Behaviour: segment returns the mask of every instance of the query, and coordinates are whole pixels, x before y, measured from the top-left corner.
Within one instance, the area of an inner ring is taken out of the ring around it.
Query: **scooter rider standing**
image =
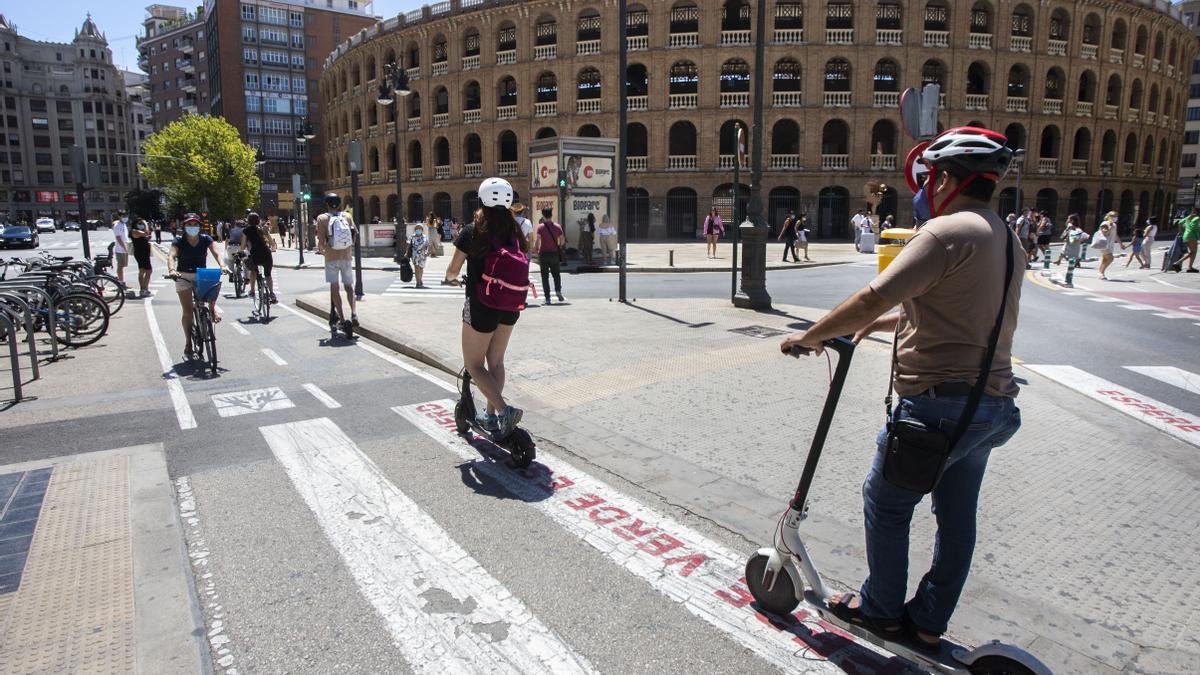
[[[823,340],[854,333],[856,341],[876,331],[895,331],[894,386],[901,400],[877,439],[877,453],[863,487],[868,575],[858,594],[844,594],[831,603],[831,610],[842,619],[893,640],[906,638],[920,651],[936,651],[968,576],[975,544],[977,502],[990,451],[1008,441],[1021,425],[1011,364],[1012,337],[1016,327],[1025,260],[1020,240],[989,206],[997,183],[1006,172],[1012,154],[1003,135],[983,129],[960,126],[938,135],[924,152],[921,160],[930,168],[922,194],[932,215],[886,270],[808,330],[784,339],[782,350],[801,345],[821,354]],[[942,438],[963,431],[957,442],[950,440],[941,478],[931,477],[933,510],[938,524],[932,565],[907,603],[909,528],[915,507],[923,498],[923,492],[899,486],[894,462],[898,445],[889,442],[889,434],[922,426]],[[985,387],[969,427],[958,426],[993,339],[996,345]],[[899,312],[884,313],[900,304]]]

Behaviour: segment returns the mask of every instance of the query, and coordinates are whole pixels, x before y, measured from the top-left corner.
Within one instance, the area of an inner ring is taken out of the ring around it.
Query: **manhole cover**
[[[749,326],[732,329],[729,332],[737,333],[743,335],[756,338],[763,339],[787,334],[787,331],[758,325]]]

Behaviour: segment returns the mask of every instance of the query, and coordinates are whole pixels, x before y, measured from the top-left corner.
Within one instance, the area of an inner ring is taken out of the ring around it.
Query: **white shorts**
[[[340,276],[341,283],[348,287],[354,285],[353,266],[353,261],[349,259],[343,260],[329,260],[325,261],[325,279],[328,284],[337,284]]]

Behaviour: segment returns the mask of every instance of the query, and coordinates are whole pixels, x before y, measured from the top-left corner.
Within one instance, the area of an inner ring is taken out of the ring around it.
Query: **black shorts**
[[[1038,235],[1036,240],[1038,246],[1047,246],[1051,245],[1052,239],[1052,235],[1048,234],[1044,235]]]
[[[500,325],[513,326],[519,318],[520,313],[499,310],[486,306],[473,297],[467,299],[464,303],[462,321],[478,332],[483,333],[494,333]]]
[[[143,250],[135,248],[133,254],[138,267],[141,270],[152,270],[151,259],[151,254],[148,248]]]
[[[265,276],[269,276],[272,274],[273,264],[273,259],[269,258],[261,260],[256,260],[252,258],[249,261],[256,269],[261,267]]]

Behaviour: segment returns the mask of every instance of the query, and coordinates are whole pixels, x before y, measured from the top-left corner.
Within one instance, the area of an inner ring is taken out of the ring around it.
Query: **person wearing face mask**
[[[417,225],[412,236],[409,241],[409,258],[413,267],[416,284],[416,288],[420,289],[427,288],[423,283],[423,276],[424,270],[430,250],[430,241],[426,236],[424,226]]]
[[[196,270],[204,266],[210,252],[223,274],[229,273],[222,262],[214,240],[200,231],[201,219],[194,214],[187,214],[183,220],[184,234],[174,239],[167,259],[167,276],[175,279],[176,290],[182,310],[181,321],[185,337],[185,359],[191,360],[195,351],[193,347],[192,322],[193,291],[196,285]],[[213,323],[219,323],[222,317],[215,310],[216,299],[209,302]]]

